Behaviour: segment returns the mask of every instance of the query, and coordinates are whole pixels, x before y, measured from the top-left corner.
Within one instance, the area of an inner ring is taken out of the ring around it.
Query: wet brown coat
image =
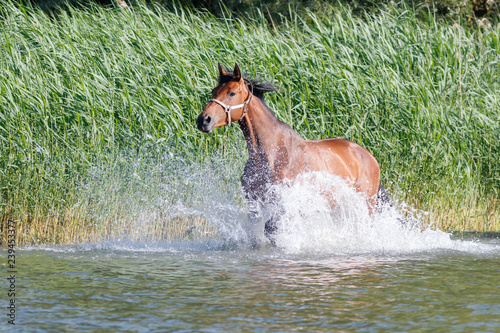
[[[247,113],[243,116],[243,108],[231,110],[231,122],[238,122],[246,140],[249,157],[242,176],[242,185],[247,199],[265,203],[270,199],[266,197],[269,186],[273,184],[279,184],[286,180],[294,180],[302,173],[321,171],[339,176],[349,182],[360,192],[366,195],[370,209],[374,209],[380,181],[380,170],[376,159],[362,146],[344,139],[304,140],[288,125],[278,120],[259,98],[253,98],[248,105]],[[251,93],[242,77],[237,64],[234,71],[234,78],[229,82],[220,85],[212,91],[213,97],[228,105],[239,105],[248,99]],[[228,117],[221,106],[214,102],[210,102],[198,118],[198,126],[200,130],[210,133],[214,128],[228,125]],[[219,66],[220,75],[226,75],[225,71]]]

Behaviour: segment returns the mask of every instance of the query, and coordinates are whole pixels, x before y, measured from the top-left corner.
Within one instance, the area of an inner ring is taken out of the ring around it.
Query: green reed
[[[236,60],[250,77],[257,75],[275,83],[280,91],[267,96],[268,103],[280,119],[288,123],[307,139],[343,137],[361,144],[373,153],[381,164],[384,182],[394,197],[431,213],[431,220],[444,229],[500,230],[499,190],[500,186],[500,60],[499,30],[467,30],[458,26],[438,26],[432,18],[424,22],[415,18],[413,11],[384,13],[365,19],[353,16],[347,7],[329,8],[323,14],[295,15],[278,26],[268,23],[263,16],[242,19],[228,14],[220,20],[207,13],[136,6],[133,11],[94,7],[85,10],[69,9],[51,17],[38,10],[2,4],[0,10],[0,176],[2,224],[8,219],[19,219],[32,236],[19,237],[24,242],[70,242],[59,234],[72,224],[78,230],[95,223],[86,210],[78,208],[84,200],[81,189],[96,165],[109,169],[139,160],[147,154],[149,162],[164,163],[171,152],[199,165],[216,150],[233,163],[235,179],[241,170],[244,146],[237,126],[218,130],[209,137],[196,130],[195,120],[207,101],[214,85],[217,61],[231,67]],[[105,228],[118,220],[116,216],[102,222],[97,233],[103,237],[111,233]],[[128,162],[119,162],[122,151],[128,153]]]

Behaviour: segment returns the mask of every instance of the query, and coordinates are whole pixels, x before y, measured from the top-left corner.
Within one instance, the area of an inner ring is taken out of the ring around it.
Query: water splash
[[[239,174],[242,167],[242,159],[235,158],[236,150],[228,158],[217,154],[198,160],[169,152],[158,155],[151,153],[137,155],[132,153],[124,153],[114,157],[112,162],[101,165],[95,165],[88,176],[80,185],[81,198],[78,209],[100,230],[107,233],[104,241],[109,242],[122,240],[138,242],[177,241],[203,241],[203,238],[220,239],[226,242],[240,243],[245,242],[246,232],[242,229],[246,224],[246,207],[239,182]]]
[[[338,177],[323,173],[305,174],[292,186],[280,187],[280,191],[284,210],[284,216],[280,221],[276,240],[277,246],[289,253],[320,253],[343,254],[372,253],[407,253],[431,250],[441,248],[455,248],[456,242],[451,240],[449,234],[429,229],[422,230],[418,215],[405,215],[402,206],[398,207],[388,205],[371,215],[363,195],[355,191],[352,186]],[[328,197],[334,198],[336,204],[332,210],[330,206]]]
[[[101,245],[108,248],[154,248],[160,242],[160,251],[174,247],[181,249],[192,248],[209,249],[231,246],[249,249],[252,226],[239,181],[245,159],[238,155],[241,151],[236,149],[223,158],[219,155],[214,155],[200,162],[193,162],[171,153],[158,160],[138,159],[130,163],[130,159],[119,168],[96,168],[83,189],[87,199],[83,203],[95,221],[106,219],[119,207],[121,219],[114,222],[115,227],[123,229],[118,235],[110,236]],[[296,183],[273,187],[272,191],[277,191],[283,209],[276,236],[277,251],[287,254],[341,255],[373,253],[388,254],[399,254],[443,250],[474,252],[499,251],[499,246],[471,242],[450,240],[450,234],[438,230],[422,229],[418,212],[408,212],[408,207],[401,205],[386,208],[370,216],[365,198],[339,177],[321,173],[303,175]],[[172,240],[157,231],[165,227],[165,215],[170,224],[175,223],[185,238]],[[190,238],[188,233],[197,230],[195,219],[211,225],[217,232],[217,236],[200,234]],[[259,228],[260,238],[265,240],[262,220]],[[333,199],[337,203],[332,210],[329,201]],[[407,219],[403,225],[401,219]]]

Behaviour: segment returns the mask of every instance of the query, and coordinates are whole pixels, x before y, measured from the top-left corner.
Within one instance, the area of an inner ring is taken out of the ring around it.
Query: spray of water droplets
[[[198,219],[210,224],[217,232],[215,245],[224,246],[229,245],[248,249],[255,230],[248,216],[248,206],[244,199],[239,180],[245,162],[244,158],[213,156],[201,162],[193,162],[172,154],[154,163],[146,159],[139,159],[119,169],[97,168],[81,188],[86,198],[84,203],[95,220],[108,216],[117,204],[125,210],[120,216],[128,216],[117,222],[126,225],[125,229],[136,232],[122,233],[121,237],[130,241],[143,243],[163,241],[171,248],[171,240],[155,238],[154,231],[158,229],[158,220],[167,215],[171,224],[181,220]],[[373,214],[369,212],[365,198],[339,177],[322,173],[304,174],[297,182],[275,186],[272,190],[278,194],[281,209],[276,236],[276,251],[293,254],[319,254],[410,253],[430,251],[438,249],[464,251],[488,251],[493,250],[477,243],[451,240],[449,234],[438,230],[422,229],[418,212],[402,205],[387,206]],[[202,247],[215,242],[212,234],[204,239],[201,234],[194,242]],[[263,221],[259,221],[257,232],[265,247],[270,245],[264,235]],[[187,236],[182,242],[190,241],[189,234],[195,227],[184,226],[183,234]],[[335,204],[333,208],[330,204],[332,197]],[[498,252],[498,245],[492,249]]]

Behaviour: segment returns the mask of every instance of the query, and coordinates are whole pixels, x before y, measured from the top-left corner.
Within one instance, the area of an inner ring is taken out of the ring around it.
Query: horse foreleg
[[[250,244],[252,248],[258,248],[260,244],[261,244],[263,240],[262,233],[262,229],[265,228],[263,223],[264,219],[263,211],[262,206],[259,202],[255,201],[250,201],[249,199],[248,203],[249,213],[248,215],[249,223],[247,231],[248,231],[248,237]]]
[[[269,240],[273,246],[276,246],[276,238],[280,224],[280,220],[284,217],[285,213],[284,207],[279,203],[275,203],[270,207],[272,213],[271,217],[267,220],[264,226],[264,234]]]
[[[270,241],[273,246],[276,246],[276,239],[275,239],[278,228],[276,219],[273,217],[266,222],[264,228],[264,233],[265,235]]]

